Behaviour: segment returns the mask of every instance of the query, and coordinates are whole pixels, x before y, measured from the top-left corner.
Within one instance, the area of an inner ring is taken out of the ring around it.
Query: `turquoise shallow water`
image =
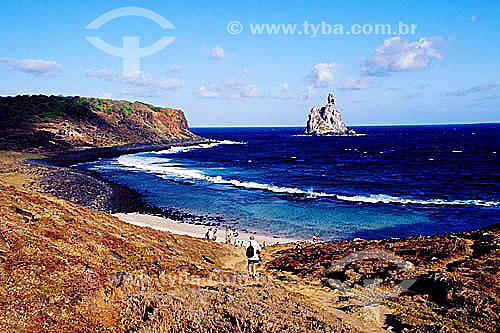
[[[219,141],[212,144],[130,155],[83,164],[77,167],[99,171],[105,177],[140,191],[149,203],[159,206],[173,206],[195,214],[218,214],[224,217],[227,223],[237,224],[239,228],[260,230],[287,236],[308,237],[315,232],[325,239],[378,238],[472,230],[500,221],[500,187],[498,183],[500,143],[499,134],[500,124],[478,125],[360,127],[355,130],[366,135],[354,137],[314,137],[300,136],[301,128],[227,128],[193,129],[198,135]]]

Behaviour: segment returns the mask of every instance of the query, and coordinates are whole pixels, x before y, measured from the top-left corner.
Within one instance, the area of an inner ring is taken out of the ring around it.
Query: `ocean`
[[[475,124],[470,125],[394,126],[372,126],[354,127],[360,136],[309,137],[300,135],[304,128],[193,128],[196,134],[216,142],[188,147],[173,148],[165,151],[140,153],[79,164],[77,168],[97,171],[106,178],[134,189],[143,195],[147,203],[160,207],[175,207],[183,211],[198,215],[216,215],[240,229],[310,239],[314,232],[325,240],[334,240],[359,238],[370,239],[439,234],[450,232],[468,231],[500,222],[500,124]]]

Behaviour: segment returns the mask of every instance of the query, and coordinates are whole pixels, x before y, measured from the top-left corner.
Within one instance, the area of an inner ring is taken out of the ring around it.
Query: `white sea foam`
[[[157,154],[173,154],[181,152],[187,152],[193,149],[205,149],[212,148],[219,145],[245,145],[248,143],[246,142],[242,142],[227,140],[222,140],[220,141],[214,140],[209,142],[197,144],[189,146],[174,146],[168,149],[154,152],[150,153]]]
[[[465,205],[488,206],[500,206],[500,202],[480,200],[454,200],[432,199],[426,200],[412,199],[408,199],[382,194],[377,194],[366,196],[359,195],[351,196],[320,192],[316,192],[311,189],[305,190],[297,188],[280,186],[249,181],[242,181],[235,179],[226,179],[221,176],[212,176],[206,175],[202,170],[186,168],[167,159],[143,156],[139,155],[125,155],[118,158],[118,163],[128,168],[156,174],[160,177],[166,179],[172,179],[195,180],[204,181],[215,184],[221,184],[241,188],[265,191],[281,194],[286,194],[299,195],[308,198],[328,198],[351,202],[368,203],[374,204],[381,203],[387,204],[440,205]]]

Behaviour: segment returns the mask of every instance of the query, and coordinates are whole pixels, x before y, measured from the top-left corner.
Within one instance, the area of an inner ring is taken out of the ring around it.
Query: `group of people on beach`
[[[248,262],[248,267],[247,265],[249,276],[256,279],[256,266],[260,260],[260,255],[262,248],[266,245],[264,240],[263,247],[258,243],[253,235],[249,235],[249,240],[245,246],[245,241],[238,239],[240,233],[235,229],[230,226],[226,229],[226,237],[225,242],[228,246],[246,248],[245,252]],[[217,228],[211,226],[206,232],[205,239],[211,241],[217,241]]]
[[[205,239],[216,242],[215,241],[217,240],[217,228],[209,228],[206,233],[205,235]]]
[[[230,246],[234,247],[238,247],[243,246],[243,241],[238,240],[239,234],[239,232],[235,229],[233,227],[229,226],[226,230],[226,232],[225,243]]]
[[[263,248],[266,247],[266,241],[263,242],[262,246],[256,241],[254,236],[250,234],[249,239],[246,245],[246,249],[245,253],[248,260],[248,272],[251,277],[254,278],[256,277],[256,266],[260,261],[260,254]],[[238,239],[239,233],[236,229],[231,226],[226,228],[225,239],[225,244],[232,247],[244,247],[244,241]],[[205,235],[205,239],[212,241],[217,241],[217,228],[211,226],[207,231]],[[320,237],[315,233],[312,237],[312,243],[320,243]]]

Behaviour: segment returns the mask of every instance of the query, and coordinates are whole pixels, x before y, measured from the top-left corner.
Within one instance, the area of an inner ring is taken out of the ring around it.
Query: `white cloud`
[[[151,87],[166,90],[176,90],[183,87],[183,83],[180,79],[176,78],[158,78],[153,81],[153,86]]]
[[[342,65],[332,62],[330,63],[320,63],[313,66],[311,72],[308,76],[308,81],[312,83],[315,88],[322,88],[330,86],[338,81],[339,72],[342,67]]]
[[[365,76],[360,78],[346,78],[341,87],[340,88],[342,89],[359,90],[368,88],[368,80]]]
[[[209,51],[208,56],[209,58],[214,59],[221,59],[225,58],[226,55],[224,50],[221,46],[217,45]]]
[[[143,73],[136,77],[130,77],[124,78],[125,83],[137,86],[144,87],[154,90],[176,90],[183,87],[183,82],[177,78],[154,77]]]
[[[305,100],[310,99],[314,96],[315,90],[316,89],[312,86],[307,86],[306,85],[305,90],[298,90],[292,91],[284,90],[283,92],[273,96],[270,97],[274,98],[277,98],[283,100]]]
[[[234,80],[228,79],[213,84],[205,85],[200,86],[195,92],[195,95],[206,98],[213,98],[218,97],[222,98],[235,99],[249,98],[262,96],[259,88],[254,84],[248,84],[244,82],[238,80]]]
[[[273,87],[260,92],[259,97],[275,99],[284,100],[302,100],[309,99],[314,92],[314,87],[309,86],[304,89],[291,89],[288,82],[284,82],[282,86]]]
[[[98,70],[88,70],[85,76],[89,77],[98,78],[116,83],[140,87],[139,89],[122,88],[121,92],[122,94],[145,97],[156,96],[160,96],[166,91],[174,91],[183,87],[184,85],[182,81],[178,78],[156,77],[141,72],[137,73],[139,75],[132,77],[123,77],[121,73],[116,72],[106,69],[100,69]]]
[[[249,84],[242,88],[239,93],[239,96],[244,98],[249,97],[257,97],[260,95],[260,91],[259,90],[255,84]]]
[[[207,98],[214,98],[219,96],[219,92],[215,89],[210,88],[203,85],[197,89],[195,93],[197,96]]]
[[[183,67],[179,65],[175,65],[171,67],[167,70],[169,71],[167,72],[176,73],[180,72],[183,68]]]
[[[22,59],[20,60],[7,57],[0,57],[0,62],[4,62],[8,64],[9,68],[12,70],[22,71],[37,76],[45,76],[54,75],[62,71],[62,67],[55,61],[50,61],[39,59]]]
[[[156,97],[164,95],[160,92],[161,91],[151,89],[143,88],[124,88],[120,90],[120,94],[127,95],[137,97]]]
[[[307,86],[306,89],[306,94],[304,95],[304,99],[311,99],[314,95],[314,88],[311,86]]]
[[[87,70],[86,75],[88,77],[99,78],[104,80],[116,82],[114,81],[120,81],[122,76],[121,73],[116,72],[106,69],[102,68],[104,69],[94,70]]]
[[[362,73],[369,75],[382,75],[388,73],[406,71],[414,71],[426,68],[429,66],[432,60],[442,61],[443,57],[439,51],[447,46],[441,37],[435,37],[421,38],[417,41],[410,43],[398,36],[394,36],[385,40],[383,45],[377,48],[374,53],[365,64]]]

